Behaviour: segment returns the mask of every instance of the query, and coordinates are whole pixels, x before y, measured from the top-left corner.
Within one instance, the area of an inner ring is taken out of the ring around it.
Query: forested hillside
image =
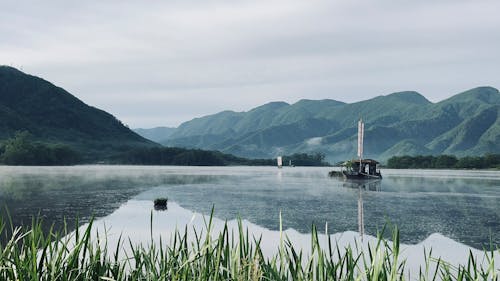
[[[256,158],[271,157],[278,155],[300,153],[325,153],[327,161],[336,162],[354,157],[356,153],[356,123],[361,117],[365,122],[365,156],[375,158],[384,161],[393,156],[404,155],[429,155],[450,154],[458,156],[477,155],[500,152],[500,95],[497,89],[490,87],[478,87],[456,95],[437,103],[432,103],[419,93],[411,91],[395,93],[349,104],[333,100],[302,100],[296,103],[272,102],[246,112],[238,112],[226,111],[196,119],[183,123],[162,143],[166,145],[218,150],[240,156]]]
[[[158,145],[138,135],[125,126],[111,114],[86,104],[63,89],[35,76],[28,75],[12,67],[0,66],[0,140],[6,140],[13,137],[18,132],[28,132],[32,140],[40,143],[65,145],[70,147],[81,155],[84,161],[99,161],[117,153],[123,152],[135,147],[149,147]]]

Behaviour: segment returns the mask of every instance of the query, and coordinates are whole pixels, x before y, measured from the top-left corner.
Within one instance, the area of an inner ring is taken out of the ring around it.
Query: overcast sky
[[[396,91],[417,90],[434,103],[467,89],[483,85],[500,87],[500,1],[404,1],[264,0],[242,1],[235,0],[134,1],[19,1],[0,2],[0,63],[17,67],[28,73],[42,77],[65,89],[85,102],[110,112],[131,127],[177,126],[183,121],[224,110],[245,111],[267,102],[280,100],[292,103],[302,99],[334,99],[346,102],[353,102]]]

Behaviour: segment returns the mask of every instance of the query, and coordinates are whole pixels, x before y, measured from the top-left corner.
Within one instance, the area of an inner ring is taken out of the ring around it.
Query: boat
[[[354,159],[349,161],[344,162],[341,166],[342,168],[340,172],[336,171],[332,171],[328,174],[331,176],[341,176],[345,179],[350,180],[366,180],[383,179],[379,167],[379,162],[375,160],[371,159],[363,159],[363,152],[364,130],[364,123],[361,118],[358,123],[358,151],[357,153],[358,159]]]
[[[342,170],[341,172],[344,178],[350,180],[364,180],[383,179],[379,168],[379,162],[375,160],[371,159],[356,159],[347,162],[342,166]]]
[[[283,163],[282,158],[282,156],[278,156],[277,159],[277,164],[278,168],[282,168],[282,163],[283,165],[282,161]]]

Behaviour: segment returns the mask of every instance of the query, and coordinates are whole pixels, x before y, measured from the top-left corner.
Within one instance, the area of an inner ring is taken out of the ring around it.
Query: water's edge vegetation
[[[226,224],[221,232],[214,235],[212,228],[213,213],[205,223],[206,233],[194,231],[194,237],[188,237],[188,228],[175,232],[171,241],[166,243],[160,239],[159,244],[154,243],[152,236],[150,243],[135,245],[124,237],[120,237],[116,247],[107,246],[107,233],[96,233],[92,220],[85,229],[72,232],[51,230],[48,234],[42,231],[42,221],[35,218],[30,226],[8,228],[5,220],[0,220],[0,234],[9,236],[6,244],[0,244],[0,280],[7,280],[411,280],[499,280],[500,268],[495,268],[494,257],[496,250],[485,251],[486,261],[477,261],[471,254],[466,264],[454,265],[432,257],[432,250],[425,253],[425,265],[419,272],[407,273],[405,260],[400,256],[399,232],[396,228],[392,232],[392,242],[385,239],[379,233],[377,242],[369,246],[366,252],[359,251],[358,245],[352,245],[341,249],[328,235],[328,244],[326,248],[320,247],[317,230],[312,226],[310,254],[295,247],[288,238],[280,229],[281,236],[276,255],[269,257],[264,256],[260,247],[263,237],[250,237],[248,229],[244,229],[240,220],[235,234]]]
[[[256,166],[276,166],[276,159],[250,159],[236,156],[218,151],[172,147],[141,147],[129,148],[122,152],[99,159],[88,160],[78,150],[66,144],[56,143],[46,143],[34,141],[30,133],[26,131],[19,131],[12,137],[0,143],[0,164],[10,165],[53,166],[100,163],[109,164],[142,165],[165,165],[188,166],[228,166],[233,165]],[[459,158],[453,155],[442,155],[394,156],[388,159],[385,167],[396,169],[500,169],[500,154],[487,154],[483,156],[467,156]],[[295,166],[331,166],[325,159],[325,154],[319,153],[298,153],[291,155],[283,155],[283,161],[285,165],[291,164]]]
[[[387,160],[387,167],[395,169],[500,169],[500,154],[487,154],[483,156],[474,156],[476,157],[468,156],[458,158],[452,155],[444,155],[434,156],[430,155],[422,156],[423,155],[415,156],[411,156],[407,155],[403,156],[395,156]]]
[[[82,153],[73,147],[66,144],[54,143],[47,144],[42,142],[34,141],[31,134],[26,131],[19,131],[11,138],[0,143],[0,164],[13,165],[48,166],[102,163],[111,164],[142,165],[165,165],[188,166],[223,166],[234,165],[257,166],[271,166],[276,165],[276,159],[250,159],[236,156],[218,151],[172,147],[141,147],[127,148],[122,152],[92,160],[86,159]],[[320,153],[311,154],[303,153],[299,153],[287,156],[282,156],[285,164],[292,163],[297,166],[329,166],[330,164],[325,161],[325,155]]]

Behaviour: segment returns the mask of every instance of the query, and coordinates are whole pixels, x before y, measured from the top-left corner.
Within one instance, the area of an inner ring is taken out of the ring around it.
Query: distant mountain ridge
[[[359,118],[365,120],[365,156],[385,160],[394,155],[441,154],[450,154],[461,156],[500,152],[500,92],[492,87],[478,87],[456,95],[437,103],[432,103],[419,93],[412,91],[394,93],[354,103],[345,103],[333,100],[301,100],[293,104],[282,102],[274,102],[262,105],[246,112],[225,111],[192,120],[181,124],[162,145],[218,150],[244,157],[258,158],[297,153],[325,153],[329,161],[333,162],[353,158],[356,153],[356,125]]]
[[[158,143],[166,141],[176,129],[177,128],[171,127],[166,127],[160,126],[162,127],[148,128],[150,129],[140,128],[133,129],[133,131],[142,136],[143,137]]]
[[[81,152],[86,159],[95,160],[136,147],[153,147],[159,145],[138,135],[125,126],[117,119],[109,113],[86,104],[63,89],[47,81],[35,76],[28,75],[14,68],[6,66],[0,66],[0,140],[4,140],[13,136],[18,131],[29,131],[35,140],[48,143],[60,143],[67,144]]]

